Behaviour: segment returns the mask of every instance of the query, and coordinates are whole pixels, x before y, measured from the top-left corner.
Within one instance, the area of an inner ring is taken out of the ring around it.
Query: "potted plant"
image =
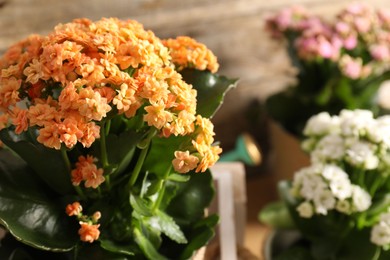
[[[389,259],[390,255],[389,247],[390,243],[389,223],[390,201],[390,177],[389,173],[390,159],[390,116],[386,115],[375,118],[372,112],[368,110],[343,110],[337,115],[332,116],[327,112],[322,112],[310,118],[305,127],[303,133],[305,138],[302,143],[303,150],[309,153],[311,164],[297,171],[291,180],[284,180],[279,183],[281,201],[267,206],[261,211],[259,217],[261,221],[270,225],[276,230],[289,230],[295,233],[295,239],[291,240],[280,252],[273,252],[274,259]],[[277,238],[274,242],[278,244]]]
[[[378,89],[382,82],[390,78],[389,66],[390,56],[389,38],[390,32],[390,12],[382,9],[376,10],[367,5],[354,3],[341,10],[333,19],[326,20],[323,16],[313,14],[304,7],[296,6],[284,9],[266,19],[266,30],[270,33],[271,37],[285,46],[291,63],[296,72],[294,84],[268,97],[265,103],[265,108],[270,117],[290,134],[298,138],[302,137],[302,130],[307,120],[313,115],[325,111],[332,115],[337,114],[343,109],[367,109],[378,115],[381,109],[377,101]]]
[[[70,23],[60,24],[47,36],[33,35],[10,47],[0,60],[0,140],[4,143],[0,153],[0,222],[8,231],[0,246],[1,259],[41,259],[49,257],[57,259],[188,259],[211,239],[219,216],[204,214],[213,196],[212,178],[208,168],[218,160],[221,149],[214,141],[213,125],[210,119],[222,102],[225,92],[237,82],[216,74],[218,67],[217,59],[206,46],[188,37],[162,40],[135,21],[110,18],[94,22],[87,19],[77,19]]]

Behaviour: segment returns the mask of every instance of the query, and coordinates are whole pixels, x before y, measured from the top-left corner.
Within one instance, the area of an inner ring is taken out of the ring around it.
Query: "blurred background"
[[[276,197],[276,180],[272,164],[279,159],[272,155],[272,147],[269,134],[269,121],[261,105],[266,97],[286,87],[293,79],[293,72],[284,47],[272,40],[264,30],[264,20],[270,13],[292,5],[303,5],[313,12],[320,14],[324,17],[331,17],[344,6],[355,1],[341,0],[274,0],[270,1],[262,0],[97,0],[81,1],[77,0],[0,0],[0,55],[12,44],[33,33],[47,34],[56,24],[68,22],[75,18],[85,17],[94,20],[104,17],[114,17],[137,20],[161,38],[166,38],[187,35],[203,43],[216,54],[220,65],[219,74],[232,78],[239,78],[238,86],[226,94],[224,104],[213,119],[215,131],[223,149],[227,151],[235,148],[237,138],[243,133],[249,133],[262,149],[263,160],[261,164],[256,166],[246,166],[246,173],[248,221],[245,245],[256,257],[261,259],[260,246],[268,230],[257,221],[257,215],[262,206]],[[367,0],[362,2],[379,8],[390,8],[390,0]],[[279,160],[278,164],[289,164]],[[284,141],[289,146],[290,139]]]

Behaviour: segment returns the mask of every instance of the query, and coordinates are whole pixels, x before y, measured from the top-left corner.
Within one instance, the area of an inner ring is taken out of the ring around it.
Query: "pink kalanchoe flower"
[[[372,22],[369,18],[365,17],[359,17],[354,20],[354,24],[356,28],[359,33],[364,33],[362,34],[369,32],[372,26]]]
[[[362,3],[353,3],[349,5],[348,5],[346,9],[345,9],[349,14],[356,15],[361,15],[367,12],[369,8],[368,7],[368,6]]]
[[[335,56],[335,51],[334,47],[328,40],[323,37],[320,37],[318,41],[318,52],[319,56],[324,57],[322,58],[330,59]]]
[[[371,55],[375,60],[382,61],[388,61],[390,58],[390,53],[389,46],[385,44],[375,44],[371,46],[370,46],[369,50]]]
[[[350,25],[343,21],[337,21],[334,27],[336,32],[339,34],[343,36],[348,35],[349,35],[352,29],[351,29]]]
[[[343,44],[344,48],[348,50],[350,50],[354,49],[357,45],[358,41],[356,35],[352,35],[348,36],[345,40],[344,38]]]
[[[362,67],[363,67],[361,58],[356,58],[354,59],[348,55],[343,55],[343,56],[340,61],[340,68],[342,73],[346,76],[352,79],[357,79],[361,77],[362,71]]]
[[[388,28],[389,28],[390,24],[390,10],[382,9],[380,11],[379,9],[377,13],[380,23],[381,21],[382,25]]]

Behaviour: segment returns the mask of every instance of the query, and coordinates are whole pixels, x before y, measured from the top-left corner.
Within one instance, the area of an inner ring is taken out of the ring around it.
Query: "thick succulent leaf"
[[[139,214],[143,216],[149,216],[149,217],[153,215],[153,213],[151,209],[147,203],[148,202],[139,197],[135,195],[131,194],[129,200],[130,203],[134,210]]]
[[[170,175],[169,175],[167,179],[171,181],[178,182],[187,182],[190,178],[190,176],[181,174],[172,174]]]
[[[160,254],[157,250],[149,240],[141,231],[140,227],[135,227],[134,230],[134,237],[136,242],[140,248],[147,257],[148,259],[157,260],[167,260],[167,258]]]
[[[307,120],[311,115],[316,113],[317,107],[312,104],[310,100],[306,101],[303,100],[293,92],[287,90],[282,92],[274,94],[268,98],[265,103],[265,108],[269,116],[283,127],[287,131],[295,136],[302,136],[302,131],[305,125]]]
[[[173,218],[168,215],[164,212],[159,210],[156,210],[156,214],[162,232],[171,239],[176,242],[182,244],[187,243],[187,240],[184,235],[180,228],[175,222]]]
[[[171,168],[172,162],[174,158],[174,152],[179,149],[180,146],[187,141],[187,138],[181,136],[175,137],[177,136],[172,136],[168,138],[162,138],[156,137],[152,139],[151,147],[147,156],[144,163],[143,167],[150,172],[155,174],[162,179],[167,170]]]
[[[206,227],[202,229],[198,229],[193,232],[193,237],[191,237],[191,239],[189,243],[185,248],[181,255],[180,254],[180,259],[190,259],[193,254],[202,247],[205,246],[208,241],[213,237],[214,237],[215,233],[213,228]]]
[[[109,163],[112,165],[117,165],[117,169],[115,170],[115,174],[119,174],[124,171],[131,161],[136,147],[137,143],[143,139],[145,135],[145,132],[137,132],[130,130],[122,133],[118,135],[114,134],[109,134],[106,138],[106,147],[108,158]],[[100,140],[93,144],[94,155],[100,158]]]
[[[344,242],[336,257],[338,259],[348,260],[363,259],[375,259],[374,256],[376,252],[377,246],[370,242],[370,236],[371,228],[360,230],[353,229],[343,241]],[[322,245],[317,245],[317,248],[313,248],[312,251],[319,248],[323,250],[328,249]],[[321,251],[319,252],[312,252],[314,256],[321,255]],[[389,258],[384,258],[387,259]]]
[[[223,76],[218,75],[212,73],[208,71],[201,71],[193,69],[185,69],[180,72],[186,82],[193,85],[193,86],[197,91],[197,113],[205,117],[211,118],[222,104],[226,92],[230,89],[236,86],[238,79],[229,79]]]
[[[189,243],[185,247],[181,254],[180,259],[188,259],[198,250],[205,245],[214,237],[215,233],[214,229],[219,220],[218,216],[214,214],[207,217],[201,220],[194,224],[193,229],[189,232],[188,237]]]
[[[47,186],[37,180],[32,169],[27,166],[19,157],[12,156],[4,150],[0,152],[0,168],[1,172],[0,185],[0,221],[10,232],[15,237],[22,242],[36,248],[45,250],[58,251],[70,251],[79,240],[77,233],[77,223],[64,213],[65,204],[46,191]]]
[[[108,260],[106,259],[113,260],[127,260],[132,259],[136,260],[137,258],[134,256],[126,254],[120,253],[116,253],[105,250],[103,247],[96,243],[91,244],[93,245],[85,244],[80,248],[78,250],[77,260]]]
[[[198,221],[203,218],[204,214],[204,210],[208,207],[214,195],[214,189],[213,185],[212,178],[210,171],[207,171],[203,173],[188,173],[191,177],[189,181],[182,183],[176,183],[179,187],[176,193],[176,195],[172,200],[166,211],[169,215],[173,217],[179,225],[190,225]]]
[[[67,252],[53,252],[36,249],[18,241],[10,234],[6,234],[4,238],[1,239],[0,254],[0,259],[15,260],[24,260],[45,259],[66,260],[70,260],[73,255],[71,251]]]
[[[294,223],[291,217],[288,209],[286,204],[282,201],[277,201],[279,202],[273,202],[266,205],[260,212],[258,217],[261,222],[266,224],[272,227],[277,229],[282,228],[292,228],[294,227]]]
[[[21,139],[18,140],[14,133],[7,129],[3,129],[0,133],[0,139],[11,149],[27,162],[27,163],[41,179],[47,183],[53,190],[61,194],[70,194],[74,192],[74,190],[70,180],[70,173],[59,150],[51,149],[48,148],[39,143],[28,141]]]
[[[106,250],[115,253],[122,254],[131,256],[135,255],[135,246],[130,243],[122,244],[117,243],[112,240],[108,239],[101,238],[99,239],[101,247]]]

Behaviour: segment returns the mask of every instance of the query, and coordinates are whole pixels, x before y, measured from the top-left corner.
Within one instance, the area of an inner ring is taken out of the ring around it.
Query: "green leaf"
[[[110,165],[117,165],[117,167],[113,174],[119,174],[123,172],[127,167],[132,160],[137,143],[143,139],[146,133],[144,132],[136,132],[132,130],[128,130],[118,135],[114,134],[109,134],[106,138],[106,149]],[[93,144],[94,155],[100,158],[100,141],[98,141]]]
[[[135,255],[135,247],[131,243],[121,244],[115,242],[109,239],[101,238],[99,238],[100,244],[102,248],[106,250],[114,253],[118,253],[133,256],[131,255]]]
[[[181,174],[177,174],[173,173],[174,174],[170,174],[167,179],[168,180],[176,182],[187,182],[190,178],[190,176]]]
[[[208,217],[201,220],[194,225],[194,229],[189,232],[188,237],[189,243],[185,247],[180,256],[180,259],[188,259],[198,250],[205,245],[214,237],[215,233],[214,228],[220,218],[216,215],[212,215]]]
[[[41,179],[47,183],[53,190],[61,194],[69,194],[74,193],[74,189],[71,183],[69,170],[67,167],[59,150],[51,149],[46,147],[39,143],[35,143],[24,140],[18,140],[19,137],[9,130],[4,128],[0,133],[0,139],[11,149],[27,162],[27,163]]]
[[[6,227],[15,238],[26,244],[39,249],[60,252],[71,250],[79,240],[77,232],[78,226],[76,221],[65,214],[65,208],[66,204],[62,203],[47,191],[47,187],[42,183],[35,179],[33,170],[26,165],[20,158],[11,155],[6,151],[2,150],[0,153],[0,168],[2,176],[0,180],[0,221],[2,225]]]
[[[208,207],[214,195],[214,191],[212,177],[209,170],[203,173],[188,173],[191,177],[189,181],[184,183],[177,183],[178,187],[179,187],[176,193],[176,195],[172,200],[166,211],[166,212],[176,220],[179,225],[188,225],[201,219],[204,215],[204,209]]]
[[[371,229],[368,228],[363,230],[358,230],[354,229],[349,234],[344,240],[344,242],[340,250],[337,255],[338,259],[348,260],[363,259],[374,259],[373,257],[376,251],[376,246],[370,242],[370,235]]]
[[[305,100],[305,96],[295,93],[293,89],[289,88],[282,92],[280,92],[270,96],[265,103],[265,108],[269,116],[278,123],[286,130],[293,135],[298,137],[302,136],[302,131],[309,117],[319,112],[319,108],[314,103],[315,99],[310,97],[306,99]]]
[[[174,241],[181,244],[187,243],[187,240],[184,235],[180,228],[175,222],[172,217],[171,217],[164,212],[160,210],[156,210],[156,213],[161,230],[164,234]]]
[[[143,216],[153,216],[153,212],[152,211],[149,207],[147,202],[139,197],[135,195],[131,194],[130,197],[130,203],[131,205],[134,209],[138,213]]]
[[[97,243],[92,243],[94,244],[83,244],[78,251],[77,260],[108,260],[106,259],[113,260],[127,260],[132,259],[136,260],[137,258],[133,256],[129,255],[116,253],[108,251],[104,249]]]
[[[279,202],[275,202],[267,204],[260,212],[258,217],[260,221],[274,228],[292,228],[295,226],[288,209],[286,205],[283,201],[277,201]]]
[[[161,179],[163,179],[167,169],[171,169],[172,161],[174,158],[174,152],[179,149],[180,146],[189,141],[188,137],[178,136],[171,136],[168,138],[161,138],[156,136],[152,140],[151,147],[143,165],[144,171],[148,170],[150,172],[155,174]]]
[[[202,228],[204,229],[200,229],[200,228],[195,230],[192,235],[193,235],[189,241],[188,245],[186,246],[180,256],[180,259],[190,259],[196,251],[208,243],[209,240],[215,236],[214,228],[206,227]]]
[[[22,243],[18,241],[10,234],[6,234],[6,236],[1,239],[0,254],[0,259],[15,260],[24,260],[45,259],[68,260],[70,259],[70,252],[60,252],[60,253],[41,250],[31,247]]]
[[[196,228],[204,226],[211,227],[211,228],[215,226],[219,223],[219,216],[217,214],[213,214],[213,215],[208,216],[195,223],[194,228]]]
[[[204,117],[211,118],[222,104],[226,92],[230,89],[236,86],[238,79],[229,79],[225,77],[214,74],[209,71],[201,71],[193,69],[185,69],[179,72],[185,81],[193,86],[197,91],[197,113]]]
[[[157,250],[149,240],[144,236],[139,227],[135,227],[134,230],[134,235],[135,241],[138,245],[145,255],[147,257],[152,260],[168,260],[167,258],[160,254],[159,254]]]

